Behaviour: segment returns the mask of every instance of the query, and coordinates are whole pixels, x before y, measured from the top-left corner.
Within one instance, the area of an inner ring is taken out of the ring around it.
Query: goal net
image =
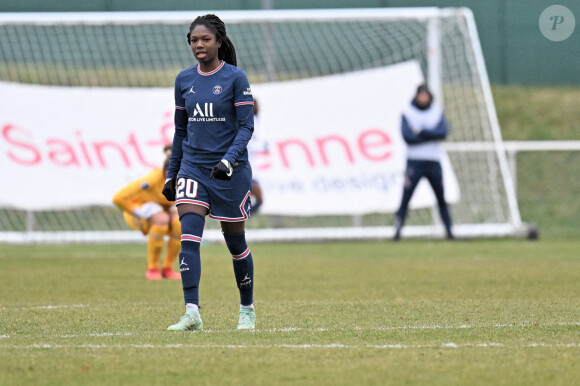
[[[293,117],[271,114],[277,102],[262,98],[275,92],[288,93],[297,85],[319,90],[311,99],[331,121],[349,107],[327,107],[324,102],[337,99],[329,80],[338,79],[337,84],[358,84],[359,91],[372,95],[376,83],[360,74],[405,81],[396,71],[405,65],[418,68],[414,73],[429,82],[437,101],[442,105],[451,129],[445,145],[457,192],[449,205],[457,237],[495,237],[517,235],[525,231],[520,218],[513,181],[507,163],[473,15],[467,8],[380,9],[227,11],[217,13],[225,23],[238,55],[238,66],[245,70],[270,125],[264,130],[276,133],[277,127]],[[36,176],[52,173],[66,162],[76,163],[79,189],[93,183],[91,190],[97,192],[100,184],[81,179],[106,162],[104,152],[89,156],[97,132],[126,119],[123,109],[97,110],[81,119],[69,111],[59,112],[60,104],[73,105],[82,114],[90,110],[83,105],[119,98],[119,104],[139,103],[142,94],[158,92],[167,96],[166,104],[172,106],[172,86],[177,73],[195,63],[184,37],[192,20],[205,12],[143,12],[135,13],[72,13],[0,14],[0,88],[5,114],[31,117],[27,124],[1,117],[0,167],[4,170],[39,167]],[[263,210],[246,222],[250,241],[390,238],[394,234],[393,215],[402,186],[403,165],[399,162],[387,182],[367,196],[364,190],[354,200],[350,194],[344,202],[321,189],[318,196],[292,196],[275,182],[263,184],[265,201]],[[119,210],[111,205],[109,196],[78,201],[69,188],[70,198],[56,188],[61,185],[58,169],[53,179],[38,186],[25,177],[23,183],[3,180],[11,186],[0,199],[0,242],[113,242],[144,241],[140,232],[129,231]],[[444,237],[433,196],[423,203],[411,206],[402,237]],[[369,158],[381,134],[379,129],[358,136],[358,148],[366,144]],[[72,134],[50,137],[43,129],[66,125],[71,119]],[[208,220],[204,237],[209,241],[221,239],[217,223]],[[393,104],[410,101],[408,92],[399,95],[386,83],[382,87],[395,95]],[[301,122],[319,121],[316,111],[305,106]],[[155,163],[160,161],[162,144],[158,142],[158,150],[149,150]],[[131,168],[126,158],[126,179],[143,170]],[[17,101],[24,110],[7,106],[5,100]],[[295,166],[308,176],[308,162]],[[413,77],[406,89],[415,89],[419,78]],[[137,149],[134,136],[122,142]],[[280,134],[276,146],[269,151],[283,151]],[[321,152],[323,166],[333,163]],[[42,110],[48,99],[57,105]],[[392,196],[380,197],[389,185]],[[371,107],[365,116],[382,109]],[[148,122],[136,122],[145,131]],[[404,147],[392,152],[404,155]],[[388,201],[388,205],[374,205],[378,201]],[[95,126],[77,127],[90,121]],[[336,136],[324,132],[328,141]],[[166,113],[165,126],[172,120]],[[286,153],[287,161],[296,154]],[[320,150],[323,139],[317,139]],[[404,146],[400,140],[392,142]]]

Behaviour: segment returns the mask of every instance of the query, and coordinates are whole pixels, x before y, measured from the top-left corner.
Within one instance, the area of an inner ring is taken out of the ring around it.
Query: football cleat
[[[181,278],[181,274],[178,272],[173,271],[171,268],[164,268],[163,270],[162,268],[161,274],[163,278],[174,280],[180,280]]]
[[[203,331],[203,323],[199,311],[187,310],[184,316],[181,317],[179,321],[175,324],[168,327],[167,330],[172,331]]]
[[[146,273],[146,278],[150,280],[161,280],[162,278],[162,276],[159,270],[157,269],[148,269]]]
[[[237,328],[238,330],[255,329],[255,320],[256,318],[254,309],[242,308],[240,308],[240,312],[239,317]]]

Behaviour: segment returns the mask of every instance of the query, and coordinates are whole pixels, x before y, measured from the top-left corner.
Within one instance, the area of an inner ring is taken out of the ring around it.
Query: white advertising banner
[[[418,63],[410,62],[383,68],[297,81],[252,85],[253,92],[260,105],[260,133],[268,142],[268,152],[259,155],[253,167],[264,192],[263,213],[289,215],[359,214],[396,211],[401,196],[405,163],[405,145],[400,133],[400,116],[422,78]],[[34,210],[71,208],[92,205],[110,205],[113,194],[131,180],[142,176],[163,162],[162,146],[173,137],[173,89],[77,88],[0,83],[0,168],[3,182],[0,191],[0,206]],[[444,160],[444,179],[447,201],[459,201],[459,188],[449,162]],[[426,181],[421,181],[411,203],[411,207],[428,207],[434,204],[434,197]]]

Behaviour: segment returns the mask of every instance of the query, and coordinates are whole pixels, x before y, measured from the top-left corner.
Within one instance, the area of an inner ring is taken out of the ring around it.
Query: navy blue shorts
[[[177,180],[176,199],[176,205],[185,204],[193,204],[205,207],[209,210],[209,216],[214,219],[227,222],[238,222],[247,220],[250,216],[250,201],[252,172],[249,163],[243,163],[234,167],[232,179],[228,181],[209,178],[212,169],[198,166],[190,167],[186,176],[180,172]]]

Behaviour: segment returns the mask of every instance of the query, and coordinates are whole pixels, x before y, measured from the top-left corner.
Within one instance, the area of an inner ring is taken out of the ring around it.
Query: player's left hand
[[[233,172],[233,168],[229,161],[223,159],[215,165],[212,170],[210,175],[210,179],[231,180]]]

